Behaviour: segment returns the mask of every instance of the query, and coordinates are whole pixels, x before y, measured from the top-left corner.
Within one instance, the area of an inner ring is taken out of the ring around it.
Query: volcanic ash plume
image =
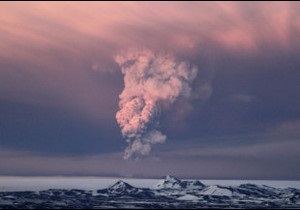
[[[173,55],[161,53],[155,53],[149,50],[132,51],[116,56],[115,60],[119,64],[124,75],[124,80],[125,86],[123,91],[120,95],[120,101],[119,105],[120,109],[116,115],[117,121],[121,128],[122,134],[129,146],[125,149],[124,160],[141,155],[148,155],[151,150],[151,145],[165,142],[167,137],[158,130],[159,123],[158,121],[161,107],[167,108],[180,96],[189,97],[191,90],[190,86],[197,74],[197,68],[186,62],[180,62],[175,59]]]

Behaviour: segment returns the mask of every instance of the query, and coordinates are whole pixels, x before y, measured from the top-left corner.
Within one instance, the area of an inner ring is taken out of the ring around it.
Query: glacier
[[[26,209],[49,208],[55,209],[66,208],[77,208],[81,209],[88,208],[95,208],[99,209],[106,208],[142,208],[146,209],[151,208],[157,209],[164,208],[164,209],[189,208],[263,208],[267,209],[272,208],[300,208],[300,189],[292,187],[277,187],[254,183],[242,183],[238,185],[230,185],[210,184],[197,180],[182,180],[168,175],[159,180],[147,180],[143,187],[140,180],[129,179],[131,181],[125,180],[106,179],[115,182],[106,187],[102,187],[89,185],[89,189],[71,189],[69,184],[69,189],[63,188],[40,189],[30,190],[5,190],[0,180],[0,209],[14,209],[19,208]],[[138,185],[133,186],[134,182]]]

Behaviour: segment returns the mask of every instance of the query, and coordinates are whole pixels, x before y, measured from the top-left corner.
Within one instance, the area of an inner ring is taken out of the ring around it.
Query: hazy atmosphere
[[[300,179],[300,39],[300,2],[0,2],[0,175],[75,175],[138,177],[159,178],[168,174],[183,178],[230,179]]]

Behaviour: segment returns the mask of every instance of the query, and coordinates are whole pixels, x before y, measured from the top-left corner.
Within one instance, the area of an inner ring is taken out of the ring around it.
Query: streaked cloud
[[[76,106],[86,110],[92,107],[86,103],[98,103],[86,95],[87,90],[90,94],[96,85],[88,72],[97,68],[97,72],[109,72],[113,69],[118,69],[112,58],[119,50],[135,47],[142,47],[165,51],[171,51],[176,54],[194,59],[195,55],[202,54],[216,54],[220,50],[229,53],[257,53],[268,48],[279,48],[283,50],[298,48],[300,44],[298,40],[300,33],[300,7],[298,2],[142,2],[2,2],[0,9],[0,35],[1,43],[0,62],[4,64],[14,63],[17,72],[25,77],[30,77],[29,81],[21,81],[15,88],[1,81],[2,89],[8,89],[12,92],[17,89],[17,93],[26,86],[28,93],[35,87],[29,87],[28,83],[40,83],[45,88],[64,98],[75,100],[71,104],[80,103]],[[198,95],[211,95],[212,91],[209,82],[200,86]],[[85,79],[84,86],[92,86],[84,90],[72,91],[66,86],[77,87]],[[11,70],[1,67],[0,76],[7,81]]]
[[[1,5],[1,32],[2,46],[6,51],[2,51],[1,56],[11,58],[7,50],[28,59],[35,57],[35,50],[44,50],[59,49],[71,54],[78,55],[86,50],[82,45],[93,40],[97,42],[107,44],[106,49],[102,48],[102,52],[130,47],[151,47],[160,49],[185,50],[191,50],[204,47],[208,50],[207,41],[212,45],[217,45],[231,51],[253,51],[262,49],[267,46],[279,46],[285,49],[299,45],[297,38],[300,32],[300,18],[299,11],[300,7],[297,2],[28,2],[24,3],[18,2],[8,3],[4,1]]]

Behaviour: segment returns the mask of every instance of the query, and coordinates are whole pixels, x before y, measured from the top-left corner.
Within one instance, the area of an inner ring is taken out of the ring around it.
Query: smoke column
[[[116,119],[121,129],[122,134],[128,144],[124,154],[124,159],[136,158],[142,155],[149,155],[152,144],[163,143],[166,141],[166,136],[158,130],[159,124],[159,116],[161,108],[167,108],[180,96],[189,97],[191,92],[190,86],[197,74],[197,68],[186,62],[178,62],[172,54],[154,52],[150,50],[132,50],[125,53],[121,53],[114,58],[119,65],[124,76],[124,89],[119,97],[120,99],[119,105],[120,109],[116,114]]]

